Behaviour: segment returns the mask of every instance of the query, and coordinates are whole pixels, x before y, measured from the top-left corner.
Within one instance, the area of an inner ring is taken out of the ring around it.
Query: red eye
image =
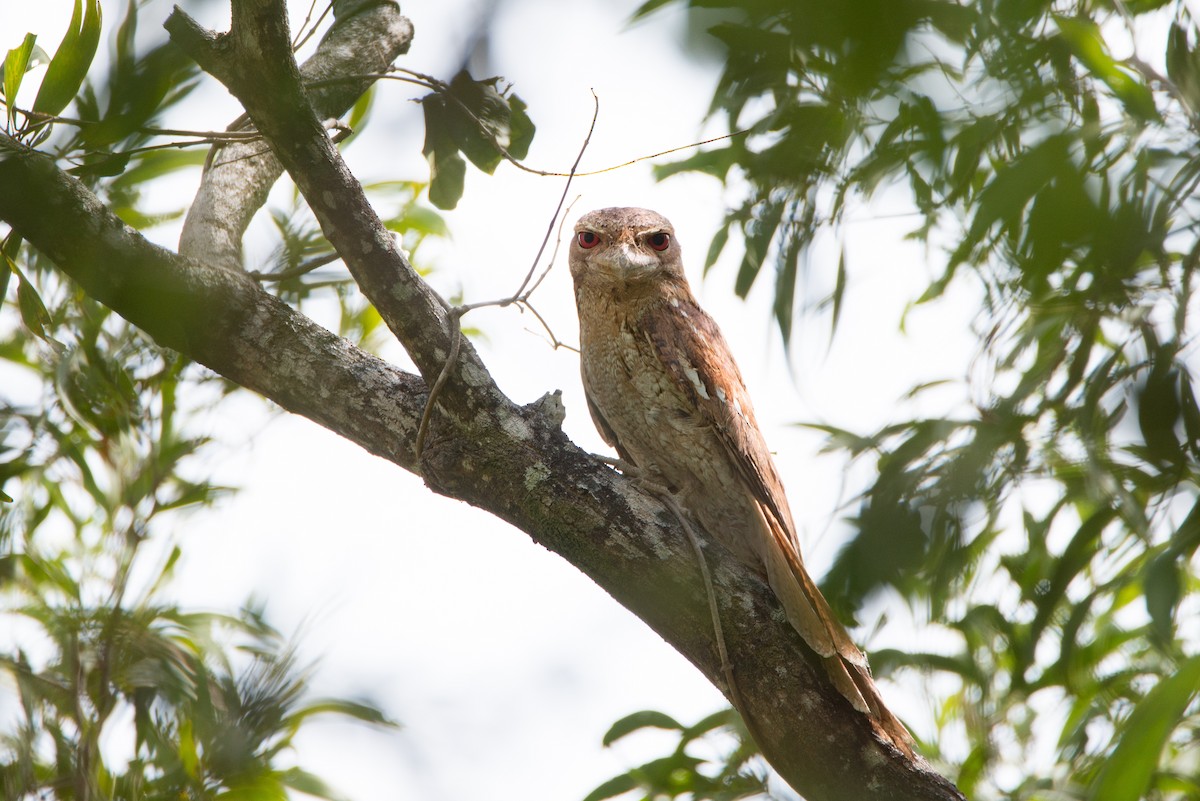
[[[659,232],[650,235],[647,240],[650,246],[656,251],[664,251],[670,246],[670,235],[663,232]]]
[[[580,246],[585,249],[590,249],[599,244],[600,240],[598,235],[589,231],[582,231],[578,233],[577,240]]]

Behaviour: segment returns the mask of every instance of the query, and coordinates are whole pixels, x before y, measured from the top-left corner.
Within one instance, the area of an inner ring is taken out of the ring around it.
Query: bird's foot
[[[656,479],[654,471],[645,469],[624,459],[598,455],[594,455],[594,457],[620,472],[623,475],[631,480],[633,484],[645,493],[661,498],[674,498],[677,493],[674,489]]]
[[[632,463],[618,457],[613,457],[597,454],[592,454],[593,458],[606,464],[631,478],[637,478],[643,471]]]

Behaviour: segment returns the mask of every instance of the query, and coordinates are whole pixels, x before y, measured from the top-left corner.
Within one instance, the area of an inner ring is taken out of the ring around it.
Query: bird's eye
[[[578,233],[577,240],[580,246],[585,249],[591,249],[600,243],[600,237],[596,234],[590,231],[582,231]]]
[[[647,240],[651,248],[657,251],[664,251],[670,246],[670,235],[663,232],[657,232],[649,236]]]

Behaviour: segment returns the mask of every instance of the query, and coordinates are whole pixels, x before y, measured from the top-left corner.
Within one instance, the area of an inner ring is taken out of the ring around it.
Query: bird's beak
[[[620,241],[602,253],[597,255],[595,262],[614,275],[628,278],[651,272],[659,266],[659,262],[653,255],[646,252],[630,242]]]

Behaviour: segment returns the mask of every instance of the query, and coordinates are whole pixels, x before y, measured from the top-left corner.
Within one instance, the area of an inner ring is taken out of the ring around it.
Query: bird
[[[699,305],[687,281],[674,228],[664,216],[643,208],[617,207],[590,211],[578,219],[568,253],[579,321],[581,374],[588,410],[602,438],[641,481],[665,489],[692,520],[733,554],[765,577],[790,622],[821,661],[835,689],[901,751],[912,755],[913,742],[906,728],[885,705],[872,678],[866,657],[843,627],[805,568],[794,522],[779,473],[758,424],[741,373],[717,324]]]

